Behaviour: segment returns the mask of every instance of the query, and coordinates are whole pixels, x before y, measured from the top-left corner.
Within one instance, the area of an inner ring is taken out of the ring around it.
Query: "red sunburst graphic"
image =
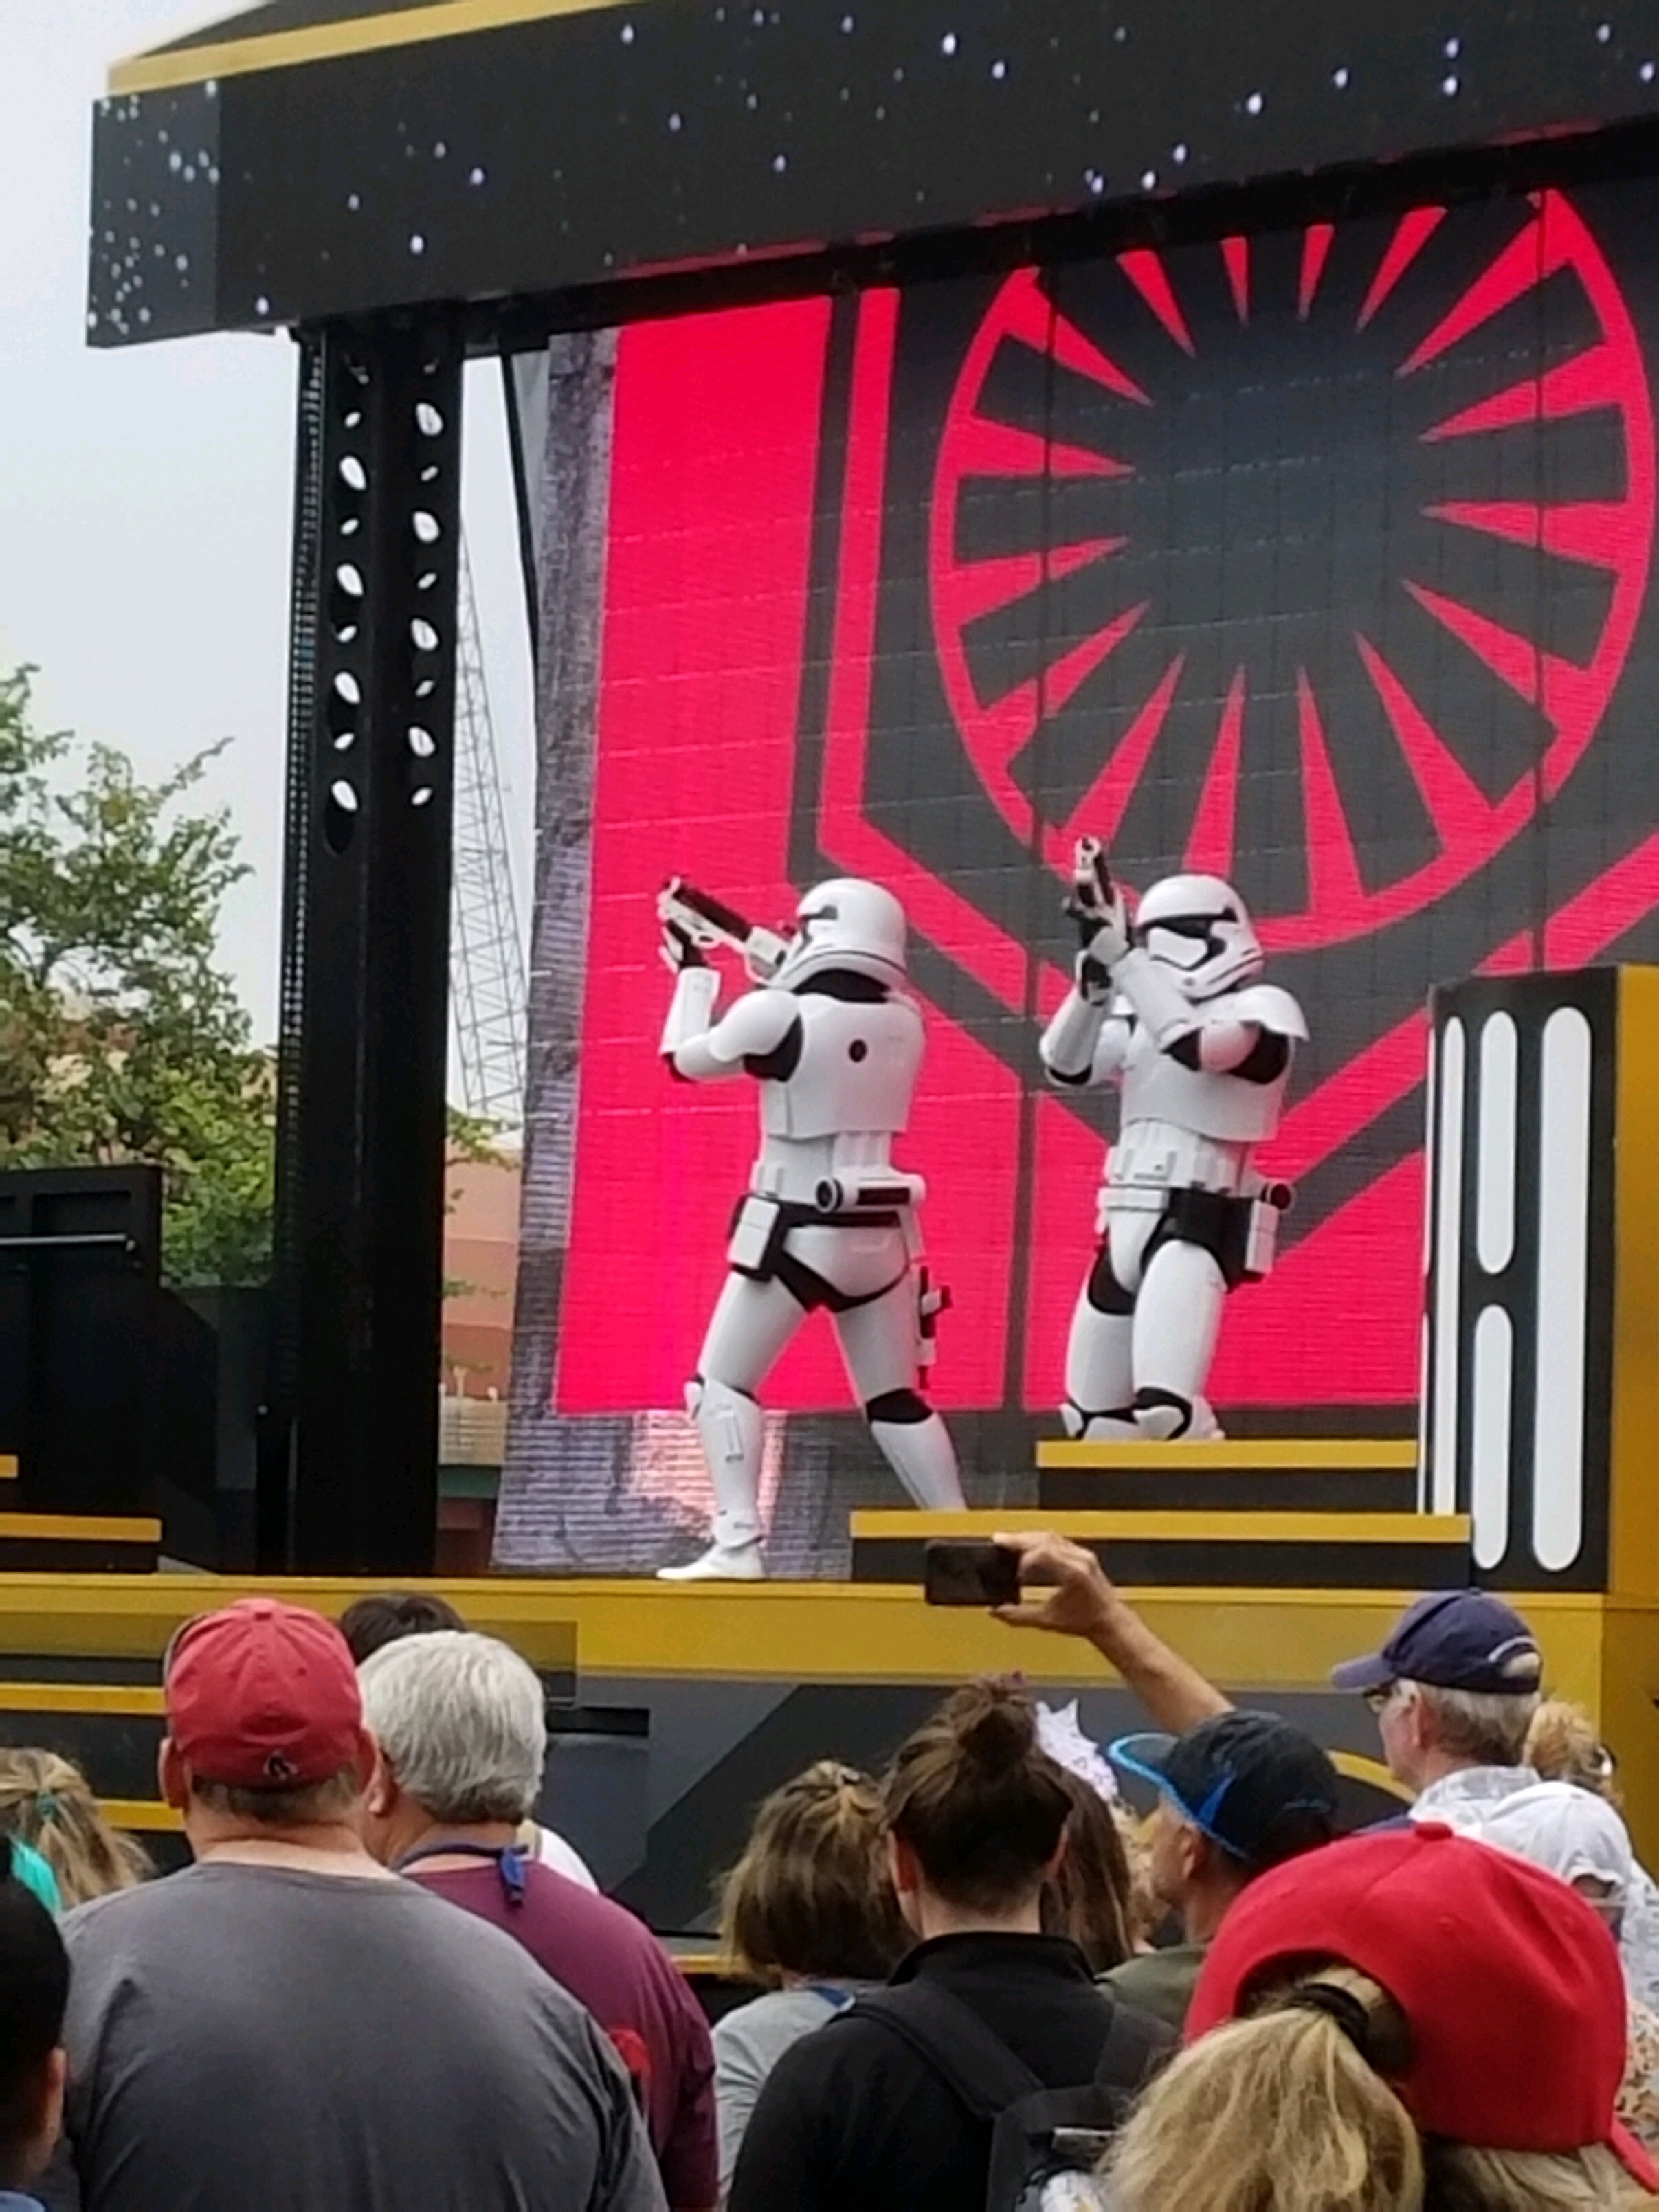
[[[1085,314],[1086,277],[1022,270],[1003,286],[968,351],[941,438],[931,522],[930,599],[949,704],[986,790],[1014,832],[1064,874],[1075,836],[1086,831],[1171,864],[1232,872],[1264,839],[1251,777],[1273,746],[1273,837],[1301,848],[1289,891],[1255,890],[1271,947],[1304,949],[1364,934],[1441,896],[1489,860],[1558,792],[1593,739],[1624,666],[1645,591],[1655,521],[1655,453],[1649,385],[1632,318],[1598,245],[1570,202],[1550,191],[1507,216],[1510,233],[1449,290],[1426,275],[1461,221],[1434,207],[1407,213],[1389,233],[1310,227],[1268,298],[1265,240],[1125,254],[1102,271],[1117,292]],[[1221,577],[1212,611],[1199,620],[1164,558],[1185,553],[1181,531],[1236,539],[1226,466],[1211,468],[1212,512],[1181,505],[1188,448],[1271,425],[1273,407],[1294,404],[1302,342],[1321,344],[1323,380],[1383,428],[1346,450],[1340,405],[1322,431],[1338,459],[1323,471],[1256,471],[1273,495],[1255,572]],[[1309,497],[1343,498],[1341,469],[1376,471],[1381,451],[1393,472],[1376,496],[1401,508],[1374,579],[1325,595],[1307,581],[1306,548],[1340,542],[1347,516],[1306,517]],[[1498,598],[1466,584],[1473,549],[1497,578],[1518,549],[1550,571],[1534,589]],[[1522,356],[1484,338],[1547,297],[1550,331]],[[1023,404],[1033,367],[1074,396],[1071,414]],[[1057,781],[1030,764],[1044,743],[1069,749]],[[1508,751],[1490,735],[1509,716],[1531,718]],[[1254,416],[1220,424],[1237,390],[1257,406]],[[1577,440],[1571,465],[1559,466],[1550,440]],[[1570,600],[1580,626],[1565,639],[1558,608]],[[1516,439],[1529,440],[1527,468],[1509,466]],[[1334,372],[1335,336],[1354,364]],[[1064,593],[1071,617],[1048,620]]]

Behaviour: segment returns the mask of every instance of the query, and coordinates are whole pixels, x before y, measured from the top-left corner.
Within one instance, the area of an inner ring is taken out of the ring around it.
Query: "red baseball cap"
[[[193,1773],[203,1780],[245,1788],[288,1788],[323,1780],[353,1764],[363,1738],[362,1709],[356,1673],[348,1646],[336,1626],[317,1613],[267,1598],[251,1598],[187,1623],[173,1640],[164,1673],[167,1732]]]
[[[1256,1995],[1297,1968],[1335,1960],[1360,1970],[1389,1991],[1409,2022],[1412,2057],[1403,2077],[1389,2077],[1421,2132],[1480,2148],[1559,2154],[1605,2143],[1645,2188],[1659,2189],[1659,2167],[1613,2116],[1627,2057],[1627,1995],[1617,1948],[1597,1913],[1554,1875],[1431,1822],[1338,1841],[1259,1876],[1232,1905],[1205,1960],[1186,2026],[1187,2040],[1250,2011]]]

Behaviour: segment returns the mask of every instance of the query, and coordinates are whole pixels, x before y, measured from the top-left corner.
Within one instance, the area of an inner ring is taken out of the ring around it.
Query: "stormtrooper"
[[[1096,1439],[1215,1438],[1223,1433],[1204,1394],[1227,1291],[1269,1271],[1279,1216],[1291,1200],[1285,1186],[1267,1182],[1251,1164],[1254,1149],[1277,1132],[1296,1045],[1309,1034],[1301,1008],[1286,991],[1260,981],[1264,955],[1243,900],[1214,876],[1183,873],[1154,883],[1139,901],[1133,919],[1094,840],[1078,845],[1073,889],[1066,906],[1079,933],[1073,988],[1046,1030],[1038,1048],[1048,1077],[1060,1087],[1121,1086],[1120,1136],[1109,1152],[1097,1222],[1102,1242],[1074,1312],[1067,1346],[1063,1421],[1069,1437]]]
[[[685,1397],[706,1455],[717,1507],[711,1547],[687,1566],[660,1570],[664,1580],[756,1579],[763,1574],[757,1498],[764,1431],[756,1391],[809,1313],[826,1310],[872,1434],[915,1504],[937,1510],[963,1504],[949,1432],[917,1391],[943,1295],[929,1288],[915,1216],[925,1186],[892,1164],[890,1139],[905,1130],[924,1048],[922,1015],[906,991],[906,923],[899,902],[877,884],[848,878],[818,884],[799,902],[793,936],[781,940],[676,884],[659,901],[665,959],[678,973],[660,1049],[677,1078],[701,1082],[747,1075],[758,1083],[762,1144],[750,1186],[735,1214],[727,1275]],[[704,948],[720,942],[742,949],[758,983],[715,1018],[720,983]]]

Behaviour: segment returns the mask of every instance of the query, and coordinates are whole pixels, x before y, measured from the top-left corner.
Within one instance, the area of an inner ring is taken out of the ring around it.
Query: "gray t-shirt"
[[[69,2051],[68,2145],[43,2191],[49,2206],[95,2212],[664,2212],[662,2190],[623,2069],[589,2015],[509,1937],[410,1882],[300,1871],[218,1860],[83,1906],[64,1923],[73,1978],[65,2039]]]
[[[714,2027],[720,2142],[720,2178],[722,2203],[728,2192],[744,2136],[758,2096],[778,2058],[803,2036],[824,2026],[860,1991],[879,1985],[852,1981],[838,1985],[805,1984],[766,1993],[724,2015]]]

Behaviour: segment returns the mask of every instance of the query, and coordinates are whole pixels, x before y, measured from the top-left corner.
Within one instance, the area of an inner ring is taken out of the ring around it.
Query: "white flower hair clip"
[[[1097,1744],[1080,1729],[1078,1700],[1057,1710],[1039,1702],[1036,1708],[1036,1732],[1040,1747],[1048,1758],[1109,1803],[1116,1801],[1121,1794],[1115,1773]]]

